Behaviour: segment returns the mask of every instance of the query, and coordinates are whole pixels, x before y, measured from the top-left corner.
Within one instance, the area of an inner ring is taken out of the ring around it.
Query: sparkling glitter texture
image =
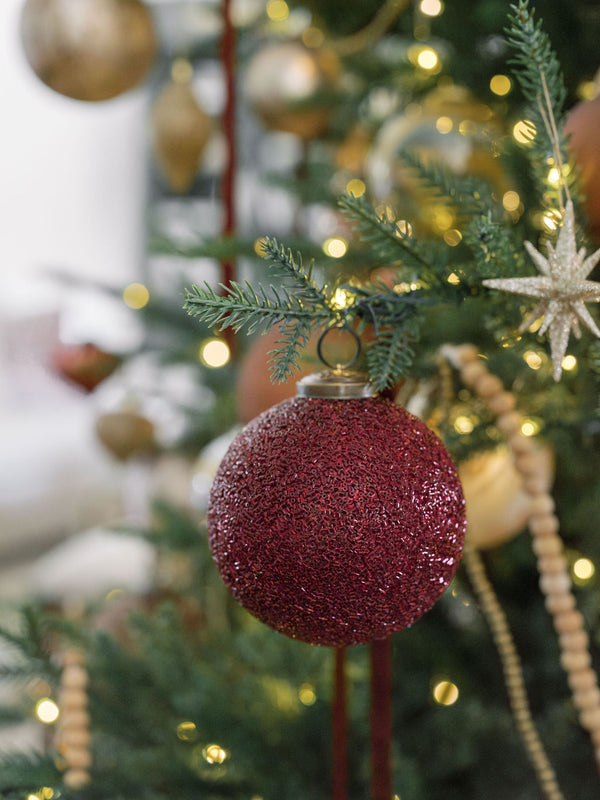
[[[314,644],[338,646],[378,640],[412,624],[436,602],[455,573],[460,559],[465,528],[464,501],[457,473],[446,449],[422,422],[388,400],[377,398],[346,400],[295,398],[283,401],[254,419],[234,440],[219,467],[209,500],[208,519],[210,548],[222,578],[240,604],[264,623],[287,635]]]

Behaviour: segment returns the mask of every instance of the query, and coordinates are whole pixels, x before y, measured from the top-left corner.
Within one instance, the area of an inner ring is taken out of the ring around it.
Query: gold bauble
[[[340,70],[340,65],[336,55],[326,49],[312,50],[295,40],[268,45],[254,55],[248,64],[244,85],[246,95],[254,111],[268,128],[294,134],[305,140],[310,140],[320,135],[327,127],[332,109],[331,95]]]
[[[495,450],[478,454],[461,463],[458,468],[466,503],[467,525],[467,542],[473,547],[480,549],[492,548],[510,540],[524,529],[532,512],[532,496],[523,490],[521,475],[516,470],[511,453],[505,448],[499,448]],[[535,451],[535,456],[539,461],[539,470],[549,489],[553,480],[554,464],[551,449],[546,447]]]
[[[27,0],[23,9],[21,21],[21,34],[26,57],[36,75],[48,86],[64,96],[83,101],[100,101],[113,98],[139,85],[146,77],[157,55],[157,44],[151,12],[140,0]]]
[[[412,105],[404,111],[389,118],[378,132],[366,160],[367,179],[373,194],[391,204],[397,214],[409,220],[418,232],[441,234],[455,224],[444,207],[434,199],[428,189],[423,187],[417,177],[398,156],[403,150],[414,153],[426,164],[439,164],[458,177],[471,176],[481,178],[491,184],[500,196],[510,188],[498,155],[499,150],[497,143],[501,134],[501,125],[489,107],[474,100],[467,89],[454,85],[440,87],[428,95],[419,106]]]
[[[152,110],[153,149],[156,160],[173,192],[184,193],[190,189],[194,182],[198,169],[199,161],[205,146],[211,134],[211,119],[199,105],[190,84],[172,80],[159,93]]]
[[[148,455],[154,451],[155,447],[154,428],[151,422],[137,413],[124,411],[104,414],[96,420],[96,432],[101,442],[117,460],[125,461],[132,457]]]

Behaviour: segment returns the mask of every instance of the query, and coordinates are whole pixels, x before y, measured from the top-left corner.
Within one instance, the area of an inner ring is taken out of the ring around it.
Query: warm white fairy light
[[[453,705],[459,699],[459,690],[455,683],[448,680],[441,680],[434,685],[432,689],[432,694],[434,699],[437,704],[445,706]]]
[[[419,7],[421,13],[427,16],[432,17],[436,17],[440,15],[443,11],[443,5],[441,0],[421,0]]]
[[[452,285],[458,285],[460,282],[460,277],[455,273],[453,272],[449,274],[446,281]]]
[[[529,120],[520,120],[513,126],[512,133],[513,137],[519,144],[526,145],[530,145],[532,141],[535,137],[537,132],[536,126]]]
[[[595,566],[589,558],[584,557],[580,557],[572,564],[572,573],[575,580],[580,584],[587,583],[595,575]]]
[[[577,358],[572,355],[568,355],[563,358],[561,363],[562,369],[568,371],[572,371],[576,368],[577,364]]]
[[[201,342],[199,353],[200,359],[204,365],[210,368],[219,368],[225,366],[230,359],[231,355],[230,348],[224,340],[219,338],[211,338]]]
[[[512,88],[512,81],[507,75],[501,74],[495,74],[490,80],[490,90],[496,95],[501,97],[509,94]]]
[[[509,190],[503,194],[502,200],[502,204],[505,210],[509,212],[516,211],[519,207],[521,203],[521,199],[519,193],[513,190]]]
[[[150,296],[147,288],[144,284],[138,283],[132,283],[124,288],[122,296],[123,300],[127,306],[133,309],[138,310],[147,305]]]
[[[270,20],[274,22],[280,22],[285,20],[289,17],[290,11],[288,4],[283,0],[269,0],[266,6],[266,13]]]
[[[304,682],[301,686],[298,692],[298,697],[300,701],[303,705],[308,706],[314,705],[317,699],[316,694],[312,685]]]
[[[346,192],[353,195],[355,197],[359,197],[365,194],[366,190],[366,185],[364,181],[358,178],[353,178],[347,183],[346,188]]]
[[[217,744],[208,744],[202,751],[203,758],[210,764],[222,764],[228,757],[228,753],[224,748]]]
[[[453,424],[455,429],[459,434],[463,435],[471,433],[473,431],[474,427],[473,421],[468,417],[463,415],[459,415],[455,419]]]
[[[338,287],[331,298],[330,304],[334,308],[340,310],[347,308],[351,303],[353,298],[352,294],[345,290],[340,287]]]
[[[198,732],[195,723],[190,721],[186,721],[181,723],[177,726],[176,733],[178,738],[182,741],[192,741],[197,738]]]
[[[323,242],[322,248],[325,254],[333,258],[341,258],[346,254],[348,247],[347,241],[340,237],[332,237]]]
[[[438,117],[435,124],[438,132],[444,135],[450,133],[454,127],[454,123],[452,119],[447,116],[443,115]]]
[[[49,698],[42,698],[36,705],[35,712],[38,719],[45,724],[53,724],[58,718],[60,714],[59,708],[55,702]]]

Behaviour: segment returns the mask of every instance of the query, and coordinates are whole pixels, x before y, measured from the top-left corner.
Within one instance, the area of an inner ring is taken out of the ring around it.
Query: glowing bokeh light
[[[148,303],[150,295],[146,286],[140,283],[130,283],[123,291],[123,299],[126,305],[131,308],[136,310],[144,307]]]
[[[43,698],[38,701],[35,708],[35,712],[38,719],[45,724],[51,724],[57,721],[60,714],[59,708],[55,702],[49,698]]]
[[[220,368],[227,364],[231,356],[230,348],[224,340],[217,338],[206,339],[201,345],[199,353],[200,359],[204,365],[210,368]]]

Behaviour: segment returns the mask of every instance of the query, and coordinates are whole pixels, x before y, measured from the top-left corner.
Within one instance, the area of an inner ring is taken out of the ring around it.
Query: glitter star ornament
[[[554,380],[559,382],[562,372],[562,361],[565,355],[571,330],[580,338],[579,321],[583,322],[595,336],[600,337],[600,330],[585,306],[585,302],[600,301],[600,283],[585,279],[600,260],[600,248],[586,258],[585,247],[577,250],[573,204],[569,199],[563,215],[563,223],[554,249],[549,241],[546,258],[526,240],[525,247],[541,274],[537,277],[531,277],[483,280],[485,286],[531,297],[539,297],[541,301],[532,314],[524,321],[518,331],[523,332],[536,320],[543,317],[540,334],[549,331]]]
[[[412,624],[436,603],[458,568],[466,524],[462,489],[451,457],[436,436],[418,419],[381,396],[374,396],[370,385],[347,374],[323,373],[303,379],[298,386],[299,396],[285,400],[253,419],[231,444],[218,469],[209,499],[208,524],[210,547],[221,576],[239,603],[264,623],[286,635],[312,644],[338,646],[364,643],[383,638]]]

